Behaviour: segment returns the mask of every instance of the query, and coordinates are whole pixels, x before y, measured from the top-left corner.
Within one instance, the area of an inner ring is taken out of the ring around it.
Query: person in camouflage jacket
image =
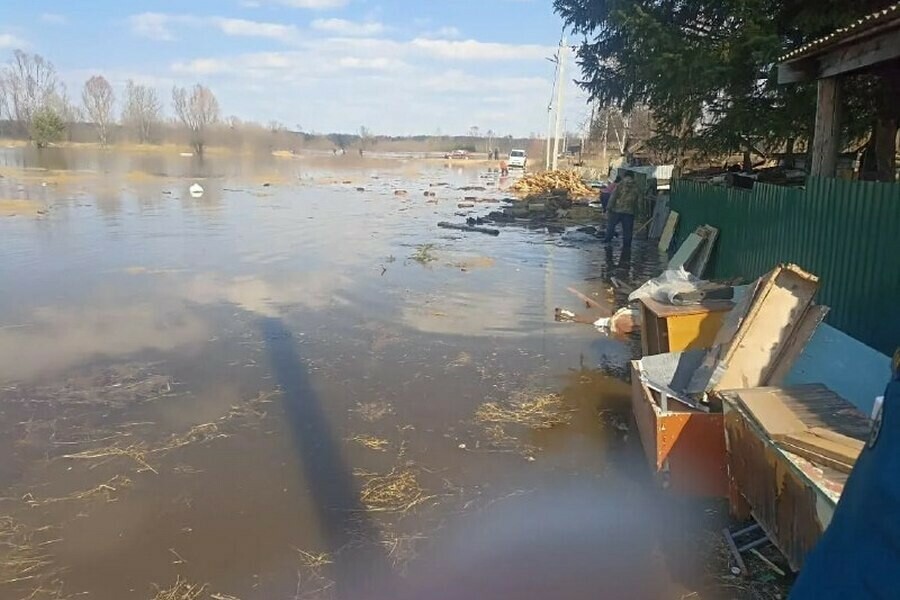
[[[636,208],[640,199],[640,190],[635,180],[633,173],[625,172],[621,182],[615,189],[609,201],[607,231],[604,241],[610,244],[614,236],[617,225],[621,224],[623,239],[623,249],[630,249],[632,241]]]

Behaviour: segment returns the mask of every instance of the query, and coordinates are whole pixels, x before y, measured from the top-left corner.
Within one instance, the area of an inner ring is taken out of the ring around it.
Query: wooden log
[[[476,226],[472,226],[464,224],[456,224],[448,222],[439,222],[438,227],[463,231],[482,233],[490,235],[497,236],[500,234],[500,230],[489,228]]]

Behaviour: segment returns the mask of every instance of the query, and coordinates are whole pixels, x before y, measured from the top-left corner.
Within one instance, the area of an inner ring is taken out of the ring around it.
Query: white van
[[[520,168],[524,170],[526,167],[527,160],[527,156],[525,151],[520,149],[514,149],[510,151],[508,165],[511,168]]]

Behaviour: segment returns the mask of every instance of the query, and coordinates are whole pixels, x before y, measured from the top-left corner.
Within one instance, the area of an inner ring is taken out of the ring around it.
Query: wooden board
[[[704,242],[696,256],[690,261],[688,270],[696,276],[702,279],[710,258],[719,233],[718,229],[708,225],[704,225],[696,231],[704,238]]]
[[[671,209],[659,240],[658,249],[663,252],[667,252],[671,244],[679,219],[679,213]]]
[[[788,441],[777,441],[778,447],[787,452],[794,454],[815,464],[829,468],[844,474],[848,474],[851,472],[855,462],[837,460],[831,457],[819,453],[807,447],[795,445]]]
[[[668,263],[667,268],[672,269],[685,268],[690,261],[699,251],[704,242],[704,238],[695,233],[691,233],[687,238]]]
[[[739,403],[754,420],[766,433],[772,439],[806,431],[809,427],[783,400],[783,392],[777,388],[753,388],[735,392],[739,398]]]
[[[818,288],[818,278],[793,265],[787,265],[777,268],[766,277],[758,290],[750,309],[727,348],[726,353],[719,366],[720,372],[711,383],[711,390],[750,388],[769,384],[769,374],[774,371],[780,357],[784,363],[783,351],[790,340],[796,327],[802,320]]]
[[[864,446],[863,442],[823,428],[811,428],[807,430],[788,434],[775,439],[777,441],[807,450],[843,463],[851,465],[855,463]]]
[[[812,338],[815,332],[829,311],[829,307],[813,305],[809,308],[793,332],[776,360],[773,368],[766,382],[769,385],[781,385],[790,373],[795,363]]]
[[[840,442],[852,447],[858,447],[869,436],[870,420],[849,402],[820,383],[785,387],[766,387],[726,391],[720,392],[721,396],[739,407],[773,440],[794,433],[813,431],[819,438]]]

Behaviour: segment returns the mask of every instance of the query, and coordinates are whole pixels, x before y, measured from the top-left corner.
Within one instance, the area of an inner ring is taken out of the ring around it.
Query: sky
[[[309,132],[355,132],[362,126],[380,135],[465,134],[473,126],[502,135],[546,134],[548,123],[547,106],[551,97],[555,65],[544,58],[555,55],[563,27],[553,8],[550,0],[4,0],[0,4],[0,57],[9,57],[14,47],[41,54],[53,62],[73,98],[80,98],[82,83],[95,74],[105,75],[120,95],[128,79],[157,88],[170,114],[171,87],[203,83],[217,95],[223,115],[266,123],[273,121]],[[570,52],[565,77],[564,122],[573,133],[588,119],[587,95],[572,81],[580,76]]]

